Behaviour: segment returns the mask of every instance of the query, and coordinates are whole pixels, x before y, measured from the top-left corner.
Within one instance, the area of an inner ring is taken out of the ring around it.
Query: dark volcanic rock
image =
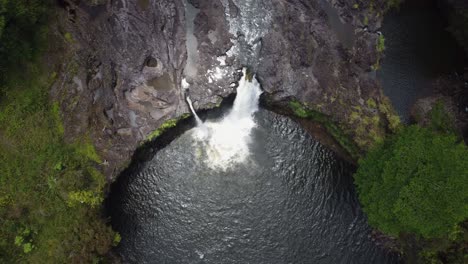
[[[234,93],[240,70],[244,65],[255,71],[267,97],[276,102],[295,99],[316,110],[326,114],[352,136],[362,148],[375,136],[384,133],[385,121],[378,107],[383,98],[380,87],[369,72],[378,57],[376,50],[377,34],[373,32],[380,24],[383,0],[376,0],[373,8],[354,9],[342,1],[330,1],[338,10],[340,23],[350,23],[356,27],[349,34],[355,34],[352,46],[343,45],[329,16],[324,10],[322,0],[311,1],[297,0],[284,1],[230,0],[141,0],[89,1],[79,3],[70,0],[61,11],[57,32],[63,35],[68,47],[67,59],[62,63],[61,72],[52,92],[53,98],[60,101],[68,140],[74,140],[89,135],[106,165],[103,169],[109,178],[115,176],[129,159],[136,148],[148,135],[165,121],[189,112],[184,100],[183,78],[189,83],[189,92],[196,109],[212,108],[228,95]]]
[[[456,133],[460,135],[467,143],[468,137],[468,79],[464,80],[461,76],[442,76],[435,81],[432,85],[435,93],[431,96],[419,99],[412,107],[411,112],[412,119],[422,126],[429,126],[431,123],[430,111],[438,104],[442,104],[444,110],[452,120],[447,121],[453,121],[453,125]]]

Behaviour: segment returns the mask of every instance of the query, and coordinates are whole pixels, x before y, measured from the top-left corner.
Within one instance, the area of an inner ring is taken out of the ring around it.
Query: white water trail
[[[198,142],[202,142],[203,149],[206,153],[206,159],[204,160],[210,168],[225,170],[234,165],[245,161],[249,156],[249,144],[251,140],[251,130],[255,127],[255,123],[253,115],[258,109],[258,103],[261,92],[260,85],[254,76],[249,80],[246,73],[246,69],[243,69],[244,77],[239,81],[239,85],[237,89],[237,95],[232,110],[221,121],[215,122],[207,122],[200,126],[196,127],[194,135]]]
[[[194,116],[196,120],[197,126],[202,126],[203,124],[203,122],[199,117],[195,111],[193,107],[191,99],[190,100],[189,96],[186,96],[186,100],[190,108],[190,109]]]

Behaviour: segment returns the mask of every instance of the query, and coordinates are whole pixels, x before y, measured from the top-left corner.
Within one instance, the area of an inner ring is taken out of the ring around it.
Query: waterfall
[[[225,170],[238,163],[243,162],[249,157],[249,144],[251,139],[250,135],[251,131],[255,126],[254,116],[253,115],[258,109],[258,103],[261,92],[260,85],[254,76],[250,79],[245,68],[243,71],[244,77],[240,79],[235,101],[232,110],[221,121],[213,122],[206,122],[201,126],[197,126],[194,130],[194,136],[200,144],[201,149],[206,155],[203,159],[211,169],[221,169]]]
[[[186,100],[190,108],[190,109],[194,116],[196,120],[197,126],[202,126],[203,124],[203,122],[199,117],[195,111],[193,107],[192,102],[188,95],[186,96]]]
[[[243,118],[247,118],[253,122],[252,116],[258,109],[258,101],[260,96],[262,92],[259,84],[255,77],[256,76],[250,76],[251,78],[250,80],[245,67],[243,70],[243,77],[240,81],[237,90],[237,94],[234,103],[233,108],[228,116],[229,119],[235,120],[239,120]]]
[[[185,99],[190,109],[196,120],[197,126],[202,126],[203,124],[203,122],[199,117],[194,109],[192,102],[188,94],[189,84],[186,80],[185,78],[183,79],[182,80],[182,88],[184,89],[184,93]]]

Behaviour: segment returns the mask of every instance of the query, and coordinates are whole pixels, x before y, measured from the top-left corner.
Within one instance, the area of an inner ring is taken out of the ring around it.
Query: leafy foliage
[[[453,231],[458,224],[468,218],[468,149],[463,143],[457,143],[457,138],[451,135],[437,134],[428,129],[415,126],[410,126],[400,131],[394,136],[368,153],[367,157],[360,161],[360,166],[355,176],[355,180],[363,210],[367,213],[370,224],[388,234],[396,236],[402,233],[412,233],[420,235],[426,238],[433,238],[445,236]]]
[[[108,251],[114,242],[114,231],[101,220],[99,206],[102,200],[105,181],[104,177],[95,167],[99,158],[90,141],[83,140],[71,145],[63,143],[63,128],[60,117],[58,104],[49,102],[48,93],[50,82],[43,72],[38,70],[27,73],[29,78],[12,79],[6,84],[8,88],[0,103],[0,177],[0,263],[93,263]]]
[[[388,123],[388,127],[392,132],[396,132],[399,130],[401,126],[401,122],[400,118],[396,113],[393,107],[392,106],[390,99],[388,97],[384,96],[381,102],[378,106],[379,111],[384,115]]]
[[[40,48],[45,37],[46,26],[44,26],[47,20],[48,0],[0,0],[0,82],[4,82],[6,77],[15,73],[20,73],[19,69],[27,62],[35,59],[40,53]]]
[[[455,118],[445,109],[444,104],[442,101],[438,101],[430,111],[429,114],[430,122],[430,126],[432,130],[445,133],[451,133],[455,134],[456,133],[456,129],[454,125],[455,121],[454,122]]]

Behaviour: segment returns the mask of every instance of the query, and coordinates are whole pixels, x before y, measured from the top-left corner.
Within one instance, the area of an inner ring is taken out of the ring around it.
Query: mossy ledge
[[[262,107],[274,112],[290,117],[297,121],[308,131],[316,137],[323,144],[330,148],[342,158],[353,164],[357,164],[357,161],[362,157],[363,151],[355,144],[350,135],[346,134],[345,131],[328,116],[318,111],[309,108],[294,98],[289,98],[279,103],[270,100],[268,94],[262,97],[261,103]],[[310,131],[312,130],[323,130],[321,131]]]
[[[336,123],[332,121],[330,117],[318,111],[313,110],[308,108],[296,100],[292,100],[287,104],[293,112],[295,116],[300,118],[309,119],[316,122],[320,123],[327,131],[339,144],[354,160],[360,159],[362,152],[357,146],[351,139]]]
[[[174,118],[167,120],[163,123],[155,130],[149,134],[145,140],[145,142],[151,141],[155,139],[169,129],[175,127],[178,123],[180,121],[189,118],[191,115],[187,113],[175,118]]]

